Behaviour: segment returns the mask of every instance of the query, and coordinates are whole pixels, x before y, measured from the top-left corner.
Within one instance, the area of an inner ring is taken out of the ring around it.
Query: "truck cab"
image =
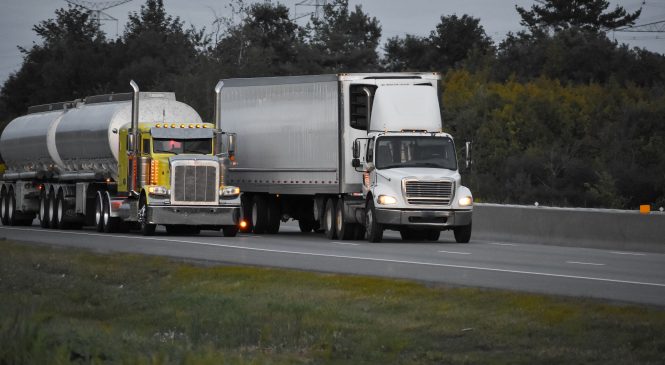
[[[441,230],[453,229],[457,242],[469,242],[471,233],[473,196],[468,188],[462,185],[455,145],[451,135],[443,131],[439,105],[438,86],[433,82],[414,82],[410,79],[378,79],[372,84],[351,85],[350,90],[362,90],[363,96],[351,100],[351,127],[367,130],[367,136],[354,140],[352,165],[363,174],[362,193],[365,206],[356,207],[364,217],[366,235],[369,241],[376,242],[381,241],[384,228],[398,230],[404,240],[414,239],[438,240]]]

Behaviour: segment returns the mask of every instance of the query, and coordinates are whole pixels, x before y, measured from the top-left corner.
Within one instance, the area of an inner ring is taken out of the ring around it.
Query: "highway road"
[[[601,298],[607,300],[665,306],[665,254],[565,247],[506,242],[473,240],[468,244],[456,244],[451,234],[444,232],[439,242],[402,242],[397,232],[387,231],[383,243],[371,244],[364,241],[330,241],[320,234],[301,234],[295,224],[283,224],[278,235],[264,235],[240,234],[234,238],[223,237],[220,232],[205,231],[195,236],[170,236],[160,229],[154,237],[144,237],[137,234],[102,234],[90,229],[71,231],[41,229],[35,225],[31,227],[0,227],[0,237],[13,240],[83,248],[101,252],[127,252],[224,263],[267,266],[325,272],[368,275],[409,279],[453,285],[503,289],[568,296]]]

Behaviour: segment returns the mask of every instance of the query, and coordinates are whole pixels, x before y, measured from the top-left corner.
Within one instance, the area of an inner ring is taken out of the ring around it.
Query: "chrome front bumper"
[[[169,224],[186,225],[226,226],[238,224],[240,215],[240,206],[148,206],[147,213],[148,222],[152,224],[160,224],[165,225]]]
[[[404,210],[382,209],[376,209],[376,218],[378,223],[391,226],[413,226],[432,227],[447,228],[457,226],[462,226],[470,224],[472,220],[472,210]]]

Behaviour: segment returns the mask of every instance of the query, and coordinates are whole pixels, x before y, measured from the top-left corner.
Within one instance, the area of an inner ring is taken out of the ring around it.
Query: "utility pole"
[[[64,0],[68,3],[80,8],[87,10],[88,13],[93,21],[100,27],[101,22],[113,21],[116,25],[116,38],[118,35],[118,19],[105,12],[106,10],[129,2],[133,0],[119,0],[95,2],[84,0]]]

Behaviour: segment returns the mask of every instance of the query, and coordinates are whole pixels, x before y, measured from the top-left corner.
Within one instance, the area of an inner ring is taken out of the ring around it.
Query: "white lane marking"
[[[496,243],[489,242],[491,243],[486,243],[490,245],[509,246],[517,246],[517,244],[507,243],[502,243],[494,242]]]
[[[207,246],[211,246],[252,251],[322,257],[360,260],[376,262],[384,262],[402,264],[409,264],[436,267],[455,268],[462,269],[529,275],[561,278],[572,279],[577,279],[635,285],[652,286],[665,288],[665,283],[655,283],[593,277],[525,271],[461,265],[447,264],[413,261],[399,260],[365,257],[327,254],[259,248],[201,242],[152,237],[129,235],[118,235],[95,233],[64,231],[52,230],[46,231],[41,229],[0,227],[0,229],[54,233],[94,236],[122,238],[138,238],[147,240],[173,242],[176,243],[186,243]],[[235,238],[227,238],[231,240]]]
[[[611,254],[624,255],[642,256],[643,256],[647,255],[644,253],[628,252],[612,251],[610,252]]]
[[[454,254],[467,255],[471,255],[471,253],[466,252],[462,252],[446,251],[439,251],[437,252],[443,253]]]
[[[566,263],[571,264],[585,265],[600,266],[605,266],[605,264],[599,263],[582,262],[574,261],[566,261]]]
[[[346,245],[359,246],[360,244],[348,242],[331,241],[332,243],[342,245]]]

